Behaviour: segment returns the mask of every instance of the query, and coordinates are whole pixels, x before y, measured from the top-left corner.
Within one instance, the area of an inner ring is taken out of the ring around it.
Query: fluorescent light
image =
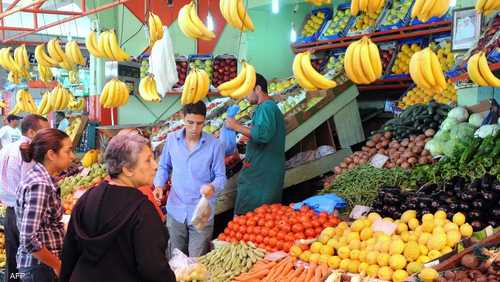
[[[207,15],[206,25],[207,25],[208,30],[213,31],[214,31],[214,21],[212,16],[210,12],[210,10]]]
[[[292,42],[292,43],[296,42],[297,38],[297,34],[294,27],[294,24],[292,23],[290,34],[290,42]]]
[[[455,7],[456,5],[456,0],[451,0],[449,6],[451,7]]]
[[[278,14],[279,12],[279,0],[272,0],[272,13],[274,14]]]

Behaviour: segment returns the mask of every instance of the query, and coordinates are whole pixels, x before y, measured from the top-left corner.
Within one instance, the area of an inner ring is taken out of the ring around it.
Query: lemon
[[[413,261],[419,258],[420,252],[419,245],[415,242],[411,241],[413,242],[408,242],[404,248],[404,253],[403,253],[405,257],[408,261]]]
[[[352,250],[351,250],[350,254],[350,258],[351,260],[355,260],[359,259],[359,255],[360,251],[356,249]]]
[[[391,268],[387,266],[382,266],[384,267],[379,268],[378,273],[378,277],[383,280],[391,280],[393,272]]]
[[[360,234],[360,239],[364,241],[365,241],[371,238],[373,233],[370,227],[367,227],[363,228],[363,229]]]
[[[408,242],[410,237],[410,233],[407,231],[402,231],[400,235],[402,240],[405,242]]]
[[[435,218],[434,223],[435,226],[444,226],[446,223],[445,219],[439,218]]]
[[[439,277],[439,275],[437,271],[431,268],[424,268],[420,273],[418,276],[423,282],[431,282],[435,280]]]
[[[381,217],[378,213],[374,212],[373,212],[369,214],[368,215],[367,219],[372,223],[376,221],[377,220],[381,219]]]
[[[312,253],[308,250],[306,251],[304,251],[299,257],[302,261],[309,262],[311,254]]]
[[[290,248],[290,254],[295,257],[297,257],[301,255],[302,254],[302,250],[299,246],[295,245]]]
[[[381,246],[379,250],[379,252],[385,253],[389,253],[391,242],[387,241],[388,242],[380,242]]]
[[[399,235],[393,234],[391,237],[392,240],[397,240],[401,239],[401,236]]]
[[[422,225],[422,230],[423,232],[432,233],[434,228],[434,224],[433,220],[427,220],[429,221],[424,221]]]
[[[458,224],[456,225],[460,226],[465,223],[465,217],[463,213],[459,212],[455,213],[457,214],[454,214],[452,219],[453,221],[453,223]]]
[[[429,251],[428,248],[424,245],[419,245],[420,254],[423,255],[427,255]]]
[[[405,245],[403,241],[399,239],[398,239],[391,242],[389,252],[391,255],[400,254],[404,251]]]
[[[431,221],[433,221],[434,220],[434,216],[432,214],[428,213],[426,215],[425,213],[422,217],[422,222]]]
[[[432,232],[434,234],[439,234],[437,233],[445,234],[445,231],[443,227],[439,226],[435,226],[435,227]]]
[[[389,260],[389,264],[393,270],[402,269],[406,266],[407,262],[406,258],[402,255],[398,254],[391,256]]]
[[[310,264],[311,263],[315,263],[317,264],[319,262],[320,254],[316,253],[312,253],[309,259]]]
[[[366,262],[361,262],[358,267],[358,271],[356,272],[361,273],[366,273],[369,266]]]
[[[349,234],[347,236],[348,243],[349,242],[353,240],[358,240],[359,242],[360,236],[359,238],[359,233],[357,232],[349,232]]]
[[[419,226],[419,222],[418,219],[414,218],[410,218],[408,222],[408,228],[409,226],[410,230],[414,230]]]
[[[391,222],[391,223],[395,221],[393,219],[389,217],[386,217],[382,219],[385,221],[390,222]]]
[[[432,236],[432,234],[428,233],[423,233],[419,236],[418,241],[418,243],[421,245],[426,245],[429,240]]]
[[[333,227],[328,227],[324,229],[321,233],[322,234],[324,234],[330,237],[332,237],[335,233],[335,228]]]
[[[348,267],[348,271],[352,273],[356,273],[358,270],[360,263],[358,260],[350,260]]]
[[[371,264],[376,264],[377,262],[377,258],[379,254],[378,252],[374,251],[369,251],[366,256],[366,261],[367,263],[373,265]]]
[[[350,263],[350,260],[348,259],[345,259],[341,260],[339,267],[340,270],[347,271]]]
[[[348,224],[345,222],[344,221],[340,222],[337,226],[337,229],[341,230],[345,230],[349,228]]]
[[[442,210],[439,210],[435,212],[434,217],[436,219],[440,219],[445,220],[447,216],[446,212]]]
[[[460,230],[461,234],[465,237],[469,237],[472,236],[473,232],[473,229],[471,225],[467,223],[464,224],[460,226]]]
[[[326,265],[330,256],[328,255],[322,254],[321,256],[320,254],[319,260],[319,264],[324,264]]]
[[[362,262],[366,262],[367,253],[369,253],[365,250],[360,250],[362,251],[359,251],[358,259]]]
[[[332,256],[334,253],[334,248],[327,245],[323,245],[320,250],[320,254],[323,255]]]
[[[435,234],[429,239],[427,243],[427,248],[428,246],[429,250],[439,250],[443,248],[446,244],[447,242],[447,238],[445,234],[443,233],[438,233],[440,234]]]
[[[410,233],[408,240],[409,241],[415,241],[415,243],[418,239],[418,236],[416,234],[412,234]]]
[[[351,225],[351,230],[355,232],[359,232],[360,231],[365,227],[364,225],[364,221],[362,219],[358,219],[354,221]]]
[[[408,273],[405,271],[401,269],[397,269],[399,270],[394,271],[392,277],[392,281],[397,282],[401,282],[405,281],[408,276]]]
[[[432,260],[433,260],[441,256],[441,252],[438,250],[431,250],[427,255],[431,261]]]
[[[444,227],[445,232],[448,232],[452,230],[459,230],[459,228],[455,223],[451,222],[447,222]]]
[[[378,237],[378,241],[383,242],[389,242],[391,241],[391,237],[383,233],[384,234],[382,234]]]
[[[447,244],[449,247],[453,247],[454,246],[460,241],[461,237],[461,233],[457,230],[452,230],[446,233],[447,239]]]
[[[430,262],[430,258],[429,257],[424,255],[425,256],[420,256],[417,260],[418,263],[422,265],[428,262],[429,260]]]
[[[349,244],[349,248],[352,249],[350,250],[357,249],[355,250],[360,249],[361,242],[359,240],[355,239],[353,240],[351,240]]]
[[[323,246],[321,242],[315,242],[311,244],[310,251],[313,253],[320,253],[320,251],[322,247]]]
[[[415,227],[414,233],[417,237],[421,235],[421,234],[426,232],[423,231],[423,226],[422,225],[418,226],[416,229]]]
[[[380,266],[385,266],[389,265],[389,263],[390,255],[386,253],[382,253],[380,254],[379,254],[376,260],[377,260],[377,264]]]
[[[422,266],[423,265],[417,262],[411,262],[407,264],[406,270],[407,270],[409,274],[417,273],[421,271]]]
[[[343,235],[339,240],[339,247],[346,246],[348,245],[348,240],[346,236],[344,237]]]
[[[442,254],[446,254],[453,251],[453,249],[451,247],[447,246],[443,248],[440,252]]]
[[[325,234],[320,234],[320,237],[319,235],[318,241],[322,243],[323,244],[327,244],[327,242],[332,238],[329,235]]]
[[[344,247],[340,247],[337,252],[338,252],[338,256],[343,259],[345,259],[349,258],[350,254],[350,249],[346,246],[342,246]]]
[[[401,221],[405,223],[409,222],[410,219],[415,218],[416,218],[416,211],[414,210],[406,210],[401,216]]]
[[[340,257],[336,256],[331,256],[330,258],[329,256],[327,263],[330,268],[337,269],[339,268],[341,260]]]
[[[378,274],[379,266],[375,264],[371,264],[373,265],[369,265],[367,269],[367,274],[369,277],[373,277],[373,278],[377,276]]]
[[[397,234],[400,234],[404,232],[404,231],[408,231],[408,226],[404,223],[399,223],[396,230]]]
[[[337,239],[333,238],[331,239],[327,242],[327,246],[329,246],[335,249],[337,249],[339,245],[339,243]]]

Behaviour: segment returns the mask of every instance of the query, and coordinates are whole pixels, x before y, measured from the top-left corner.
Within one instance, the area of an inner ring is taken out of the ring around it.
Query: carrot
[[[302,275],[303,272],[305,272],[305,268],[304,267],[300,267],[296,269],[293,273],[291,277],[291,279],[294,279],[295,280]]]
[[[305,281],[309,282],[310,280],[311,282],[316,268],[316,264],[312,263],[309,268],[307,274],[305,278]]]
[[[263,281],[272,281],[273,277],[278,273],[282,271],[285,266],[287,261],[288,261],[287,258],[282,260],[274,266],[273,266],[271,270],[267,276]]]
[[[322,264],[320,268],[321,270],[321,276],[322,278],[326,276],[327,276],[328,272],[328,268],[327,265],[323,264]]]
[[[322,278],[321,274],[322,272],[321,267],[322,269],[321,265],[317,267],[316,267],[313,280],[315,282],[321,282],[321,276]]]
[[[243,277],[240,276],[238,280],[241,281],[248,281],[246,282],[256,279],[261,279],[266,276],[269,272],[269,270],[265,269],[257,272],[251,273],[253,274],[246,275]]]
[[[304,268],[303,269],[303,270],[301,274],[294,280],[297,282],[304,282],[307,280],[305,280],[307,276],[309,270]]]
[[[286,264],[286,265],[283,270],[276,278],[286,278],[287,275],[291,272],[293,268],[293,264],[291,260]]]
[[[293,265],[289,257],[285,259],[284,262],[274,274],[269,278],[272,280],[274,280],[282,276],[284,272],[285,273],[289,273],[286,271],[289,271],[293,266]]]

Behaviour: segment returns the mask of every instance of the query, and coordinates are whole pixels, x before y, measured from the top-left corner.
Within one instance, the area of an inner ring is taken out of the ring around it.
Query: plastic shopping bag
[[[207,225],[211,215],[212,211],[212,209],[209,204],[208,199],[204,196],[202,196],[196,207],[192,218],[191,221],[197,230],[201,230]]]
[[[225,152],[225,156],[227,156],[231,155],[235,152],[237,144],[236,132],[235,131],[224,126],[221,128],[220,139],[221,141],[224,146]],[[229,117],[234,118],[240,110],[239,106],[235,105],[233,105],[228,108],[227,113],[227,117]]]
[[[195,281],[193,280],[202,281],[207,281],[210,277],[209,273],[205,267],[201,264],[197,262],[195,258],[190,258],[178,249],[174,249],[172,254],[172,258],[169,262],[170,268],[174,271],[175,275],[177,281]]]

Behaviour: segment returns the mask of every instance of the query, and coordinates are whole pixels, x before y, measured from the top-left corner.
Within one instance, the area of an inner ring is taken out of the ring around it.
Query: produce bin
[[[322,30],[320,35],[319,40],[330,40],[342,37],[346,35],[348,31],[354,23],[355,19],[350,13],[350,3],[339,4],[336,10],[335,15],[333,15],[331,20],[326,24],[324,26]],[[331,30],[340,24],[338,20],[346,21],[344,27],[340,27],[338,32],[331,32]],[[336,21],[336,17],[340,17],[337,19]],[[341,16],[340,14],[344,14]]]
[[[500,62],[500,47],[495,47],[488,55],[488,60],[492,62]]]
[[[376,28],[377,31],[385,31],[394,29],[398,29],[407,25],[411,20],[411,11],[413,7],[415,2],[411,0],[393,0],[391,4],[387,6],[385,10],[383,11],[378,24]],[[397,9],[401,9],[404,2],[410,3],[408,7],[405,10],[401,11],[401,15],[397,21],[393,23],[389,23],[391,17],[393,16],[392,11]]]
[[[396,63],[398,63],[398,57],[400,53],[404,52],[403,49],[405,44],[406,45],[410,47],[415,44],[419,46],[420,50],[426,47],[427,45],[427,41],[429,40],[422,38],[415,38],[413,39],[409,39],[401,40],[396,44],[398,45],[396,54],[394,59],[390,66],[389,73],[383,77],[384,79],[399,78],[404,78],[409,77],[408,73],[397,74],[393,72],[393,68]],[[416,50],[412,50],[413,53]]]
[[[216,87],[225,82],[229,81],[237,76],[238,72],[237,68],[238,62],[236,57],[232,55],[224,54],[215,57],[213,65],[213,73],[212,86]]]
[[[360,12],[355,18],[355,20],[353,24],[347,33],[348,36],[350,36],[366,34],[370,33],[376,30],[376,28],[379,24],[380,23],[385,10],[392,4],[392,0],[388,0],[384,5],[384,6],[373,23],[369,26],[363,29],[356,29],[356,26],[358,22],[363,20],[363,17],[366,17],[367,13],[362,13]]]
[[[186,78],[187,76],[189,64],[188,63],[188,58],[184,56],[179,56],[175,58],[176,63],[176,67],[178,75],[178,81],[174,86],[174,88],[179,88],[183,86]]]
[[[212,55],[201,55],[196,54],[192,55],[189,55],[188,60],[189,64],[188,73],[190,72],[193,67],[197,67],[197,68],[205,70],[209,76],[210,82],[212,81],[213,69],[213,61],[214,59]]]
[[[312,42],[317,40],[325,26],[327,22],[331,19],[332,15],[332,10],[329,8],[317,8],[319,9],[315,9],[305,17],[301,30],[301,34],[298,38],[295,44],[300,44]],[[302,33],[307,24],[313,17],[317,17],[318,13],[323,13],[324,17],[321,23],[315,33],[309,36],[303,36]]]
[[[451,9],[447,11],[446,14],[441,17],[433,17],[428,20],[429,21],[423,22],[421,21],[417,18],[413,19],[410,23],[410,25],[429,24],[437,22],[446,21],[451,20],[452,16],[451,15]]]

